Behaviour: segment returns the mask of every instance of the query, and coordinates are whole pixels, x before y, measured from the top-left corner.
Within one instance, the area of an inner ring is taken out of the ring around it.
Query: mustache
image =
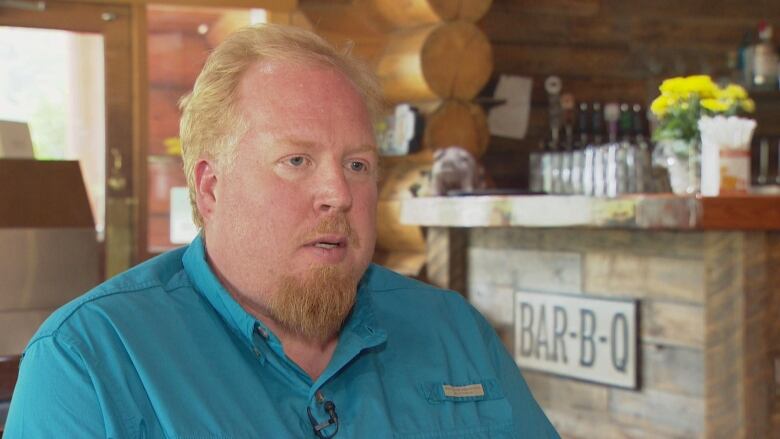
[[[360,246],[360,240],[354,230],[351,226],[345,215],[341,214],[335,214],[321,220],[313,230],[309,232],[303,237],[302,242],[309,242],[315,240],[318,236],[326,234],[346,235],[348,245],[352,247],[359,248]]]

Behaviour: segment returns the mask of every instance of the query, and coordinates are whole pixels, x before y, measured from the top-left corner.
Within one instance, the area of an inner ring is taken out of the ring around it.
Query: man
[[[54,313],[27,346],[7,423],[6,438],[72,437],[77,438],[297,438],[472,437],[553,438],[558,436],[534,400],[518,370],[485,320],[455,293],[441,291],[370,264],[375,242],[378,161],[371,121],[379,107],[376,82],[364,68],[308,32],[279,26],[245,28],[232,36],[212,53],[190,96],[183,100],[181,131],[185,169],[200,235],[188,247],[164,254],[114,278]]]

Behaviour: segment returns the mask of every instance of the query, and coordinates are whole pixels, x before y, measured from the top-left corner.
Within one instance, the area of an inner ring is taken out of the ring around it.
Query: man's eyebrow
[[[293,138],[280,138],[275,143],[279,145],[288,146],[309,150],[318,148],[316,142]],[[372,152],[378,154],[378,147],[374,144],[363,144],[352,148],[348,148],[348,153],[353,153]]]
[[[378,155],[378,149],[376,145],[372,144],[364,144],[349,150],[352,153],[356,153],[369,152],[374,153]]]
[[[302,140],[303,139],[289,138],[280,138],[282,139],[277,139],[274,143],[279,145],[297,147],[307,149],[314,149],[316,146],[315,142]]]

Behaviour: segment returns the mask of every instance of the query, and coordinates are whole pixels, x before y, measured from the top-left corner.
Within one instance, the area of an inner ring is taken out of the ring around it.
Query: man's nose
[[[352,191],[343,166],[339,165],[330,165],[319,170],[321,174],[316,184],[320,187],[315,188],[317,195],[315,199],[315,209],[323,212],[338,211],[346,211],[352,206]]]

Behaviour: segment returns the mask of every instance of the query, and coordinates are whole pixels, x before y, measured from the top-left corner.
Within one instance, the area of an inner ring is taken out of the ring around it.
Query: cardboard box
[[[34,158],[33,150],[30,133],[27,123],[0,120],[0,158],[30,159]]]
[[[18,355],[23,351],[29,341],[43,322],[53,311],[53,309],[38,310],[8,311],[0,312],[0,324],[4,329],[0,334],[0,355]]]
[[[93,220],[78,161],[44,161],[8,159],[0,161],[0,329],[0,354],[18,354],[50,311],[79,296],[99,283],[99,246]]]

